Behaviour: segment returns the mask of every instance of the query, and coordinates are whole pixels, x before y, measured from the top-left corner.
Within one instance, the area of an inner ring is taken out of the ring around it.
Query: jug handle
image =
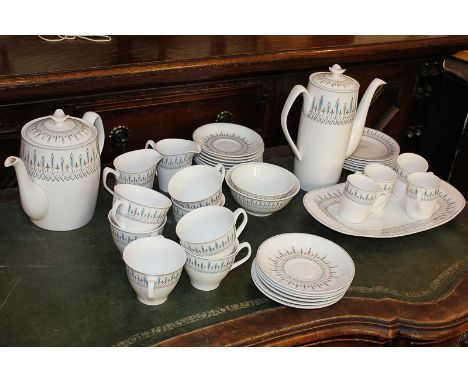
[[[156,151],[157,151],[156,149],[156,145],[154,141],[152,140],[148,140],[145,145],[145,149],[151,148]]]
[[[310,96],[307,90],[304,86],[300,85],[295,85],[291,90],[283,107],[281,117],[281,124],[283,132],[296,158],[300,161],[302,160],[302,156],[299,151],[296,145],[292,139],[289,133],[287,126],[287,117],[291,107],[298,96],[302,94],[304,98],[303,105],[303,111],[304,113],[310,108],[311,102]]]
[[[94,112],[88,111],[83,115],[82,119],[91,124],[95,126],[97,130],[98,137],[99,151],[101,155],[103,148],[105,140],[105,133],[101,117],[96,113]]]

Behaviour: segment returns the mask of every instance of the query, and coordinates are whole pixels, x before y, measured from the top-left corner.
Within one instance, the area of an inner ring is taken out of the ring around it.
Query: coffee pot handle
[[[302,94],[304,99],[303,102],[303,112],[305,113],[309,110],[311,103],[310,95],[305,87],[301,85],[295,85],[290,92],[284,105],[281,115],[281,124],[283,132],[296,158],[300,161],[302,160],[302,156],[293,140],[290,135],[287,126],[287,117],[291,107],[298,96]]]

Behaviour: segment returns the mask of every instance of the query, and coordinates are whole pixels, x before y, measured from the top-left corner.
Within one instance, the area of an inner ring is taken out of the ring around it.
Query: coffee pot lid
[[[338,63],[329,68],[329,72],[321,72],[315,73],[310,76],[309,81],[314,85],[322,89],[338,92],[349,92],[357,90],[359,87],[359,83],[354,79],[346,75],[344,75],[345,69],[342,69]]]
[[[22,137],[29,143],[33,145],[45,148],[64,149],[70,149],[82,146],[95,140],[97,136],[97,131],[93,128],[85,123],[82,119],[77,118],[66,115],[61,109],[57,109],[52,116],[45,117],[36,119],[26,124],[22,130]]]

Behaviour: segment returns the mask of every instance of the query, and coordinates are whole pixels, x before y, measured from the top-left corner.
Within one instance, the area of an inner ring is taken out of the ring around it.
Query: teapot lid
[[[336,92],[351,92],[357,90],[359,87],[359,83],[354,79],[348,76],[344,75],[345,69],[342,69],[338,63],[329,68],[329,72],[322,72],[314,73],[310,76],[309,81],[314,85],[322,89],[328,90]]]
[[[36,119],[26,124],[22,130],[22,137],[30,144],[44,148],[63,149],[71,149],[85,145],[96,139],[97,135],[97,131],[88,125],[81,119],[66,115],[61,109],[57,109],[53,115]]]

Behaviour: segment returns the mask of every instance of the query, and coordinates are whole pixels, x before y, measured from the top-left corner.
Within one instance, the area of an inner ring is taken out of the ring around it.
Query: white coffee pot
[[[13,166],[17,175],[21,204],[25,213],[33,223],[42,228],[57,231],[64,231],[78,228],[88,223],[93,216],[96,204],[99,187],[100,171],[100,155],[104,146],[105,135],[101,118],[95,112],[86,112],[82,119],[66,115],[62,110],[58,108],[53,115],[36,119],[27,123],[21,130],[21,136],[20,157],[10,156],[4,162],[5,167]]]
[[[373,80],[362,97],[359,107],[357,107],[359,84],[356,80],[343,74],[345,70],[336,64],[329,68],[329,72],[318,72],[310,75],[307,89],[300,85],[293,86],[282,110],[281,121],[283,132],[295,156],[294,167],[294,174],[299,178],[302,189],[307,191],[336,183],[340,176],[345,159],[355,151],[360,141],[371,100],[378,87],[386,83],[380,79]],[[297,145],[293,142],[287,127],[287,117],[290,109],[296,98],[303,94],[303,103],[297,140]]]

